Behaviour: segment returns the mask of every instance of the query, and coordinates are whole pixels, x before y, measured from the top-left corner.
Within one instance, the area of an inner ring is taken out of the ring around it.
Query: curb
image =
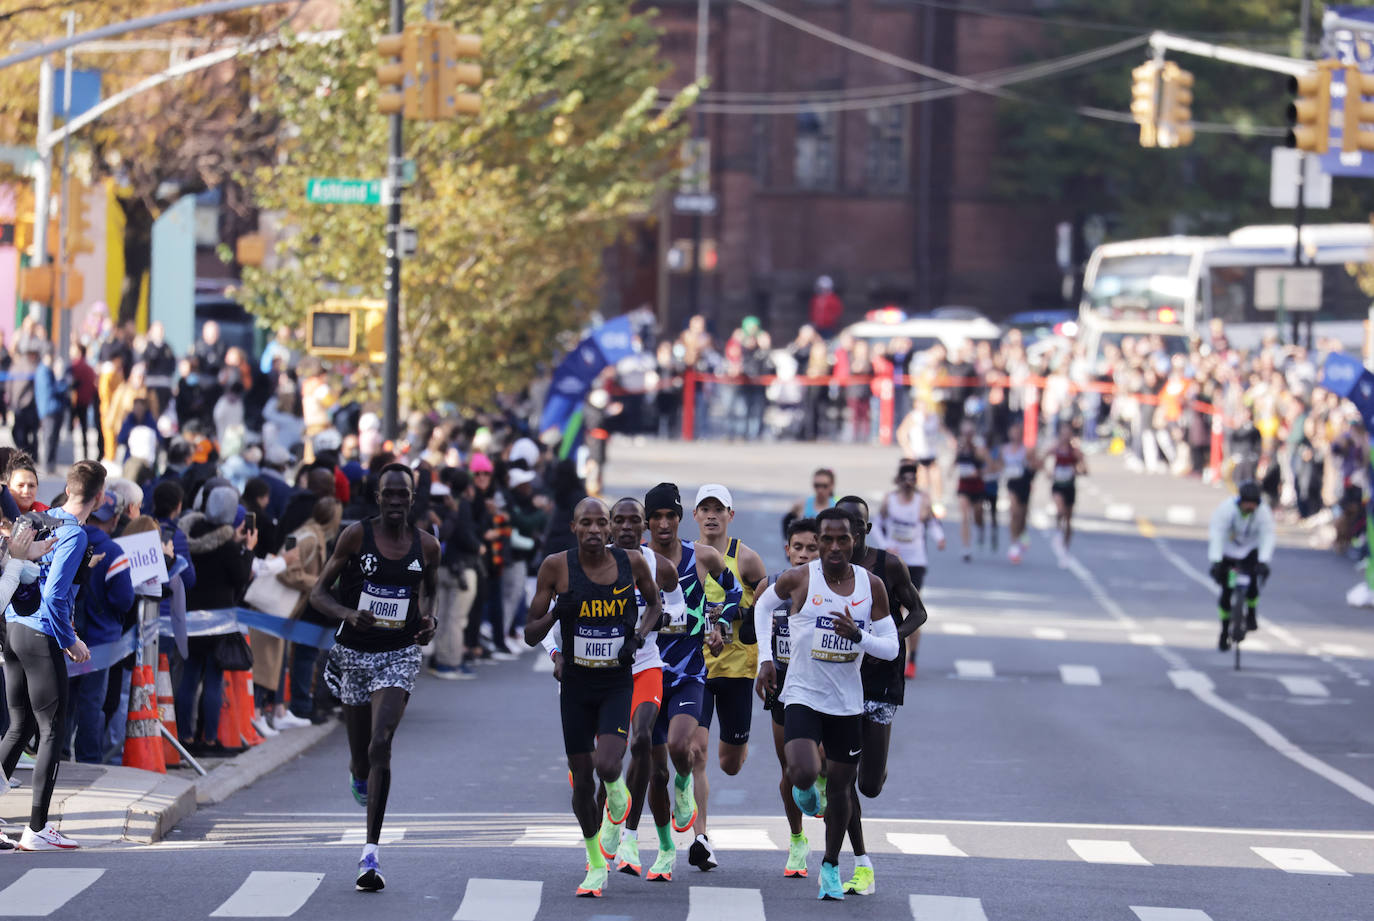
[[[197,807],[194,784],[188,779],[168,777],[147,794],[130,804],[127,812],[123,837],[130,842],[140,844],[152,844],[161,840],[177,825],[196,811]]]
[[[203,777],[196,778],[191,784],[196,806],[218,804],[236,792],[253,783],[302,754],[327,737],[341,724],[332,718],[328,723],[284,731],[280,736],[268,740],[230,761],[215,768]]]

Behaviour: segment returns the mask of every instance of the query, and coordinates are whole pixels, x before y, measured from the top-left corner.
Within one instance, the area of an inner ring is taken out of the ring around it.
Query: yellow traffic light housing
[[[1329,148],[1332,72],[1336,65],[1335,61],[1326,60],[1318,62],[1314,70],[1289,78],[1288,89],[1295,97],[1288,105],[1286,112],[1290,127],[1286,139],[1287,146],[1307,152],[1325,154]]]
[[[69,260],[76,254],[88,254],[93,252],[94,243],[85,208],[86,186],[78,180],[72,178],[67,198],[63,202],[63,207],[68,209],[67,222],[67,243],[66,250]]]
[[[1195,133],[1192,124],[1191,106],[1193,98],[1194,75],[1169,61],[1163,66],[1161,77],[1162,82],[1158,118],[1157,142],[1159,147],[1172,148],[1187,146],[1192,143]]]
[[[240,265],[245,266],[257,267],[262,265],[266,258],[267,246],[266,238],[262,234],[256,233],[249,233],[241,236],[237,239],[235,247],[235,259]]]
[[[377,106],[380,112],[389,115],[401,114],[410,119],[420,118],[421,109],[419,83],[420,37],[418,27],[410,26],[403,33],[383,35],[377,42],[377,51],[381,55],[392,60],[377,67],[378,80],[384,91],[378,94]]]
[[[1365,97],[1374,96],[1374,75],[1362,73],[1358,66],[1347,66],[1344,70],[1346,92],[1344,101],[1342,143],[1342,153],[1365,152],[1374,152],[1374,131],[1362,130],[1361,125],[1374,125],[1374,102]]]
[[[481,112],[482,101],[479,93],[460,91],[460,87],[479,87],[483,78],[482,66],[460,59],[480,57],[482,47],[481,38],[477,35],[456,33],[451,27],[445,26],[439,34],[438,101],[439,118],[449,119],[461,114],[475,115]]]
[[[52,264],[19,268],[18,295],[21,300],[50,304],[55,295],[55,273]]]
[[[311,307],[308,314],[307,352],[314,356],[361,361],[381,361],[385,360],[383,322],[387,302],[377,299],[331,299]]]
[[[1132,99],[1130,110],[1135,121],[1140,124],[1140,146],[1145,147],[1156,147],[1158,142],[1157,133],[1158,95],[1161,67],[1159,63],[1154,61],[1147,61],[1132,70]]]

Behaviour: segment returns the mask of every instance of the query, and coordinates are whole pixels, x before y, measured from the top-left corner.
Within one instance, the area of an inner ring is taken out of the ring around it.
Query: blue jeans
[[[219,637],[191,637],[188,641],[188,654],[175,695],[175,703],[178,731],[184,739],[198,739],[211,744],[218,740],[220,716],[223,699],[223,672],[215,662],[215,651]],[[192,705],[199,691],[200,695],[198,722],[193,720]]]
[[[105,722],[103,707],[107,691],[109,670],[103,670],[71,678],[69,682],[69,703],[67,737],[75,733],[73,748],[75,761],[85,763],[100,763],[102,759],[102,732]]]
[[[304,719],[311,719],[313,712],[313,686],[315,667],[321,651],[316,647],[299,643],[293,643],[290,664],[290,688],[291,698],[289,706],[291,714]]]

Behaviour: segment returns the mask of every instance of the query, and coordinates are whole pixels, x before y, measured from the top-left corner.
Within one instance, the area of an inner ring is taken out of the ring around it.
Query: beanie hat
[[[469,464],[469,468],[472,473],[485,472],[490,473],[495,471],[492,462],[485,454],[478,453],[471,456]]]
[[[210,522],[218,526],[233,525],[238,509],[238,493],[232,486],[217,486],[210,491],[205,503],[205,515]]]
[[[666,509],[674,511],[680,519],[684,516],[678,487],[674,484],[665,482],[657,485],[650,489],[646,495],[644,503],[646,515],[652,515],[655,511]]]

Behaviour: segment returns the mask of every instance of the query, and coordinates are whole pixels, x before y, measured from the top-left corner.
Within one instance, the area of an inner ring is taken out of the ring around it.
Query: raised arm
[[[357,522],[344,530],[337,541],[334,553],[326,563],[310,595],[310,604],[319,612],[340,621],[344,621],[357,628],[369,627],[375,622],[370,611],[351,610],[334,599],[329,590],[341,575],[349,559],[361,550],[362,545],[363,525]]]
[[[566,556],[560,553],[547,557],[540,566],[536,580],[536,590],[529,608],[525,630],[525,642],[530,646],[536,646],[548,634],[556,619],[555,612],[551,609],[559,584],[566,584],[567,574]]]

